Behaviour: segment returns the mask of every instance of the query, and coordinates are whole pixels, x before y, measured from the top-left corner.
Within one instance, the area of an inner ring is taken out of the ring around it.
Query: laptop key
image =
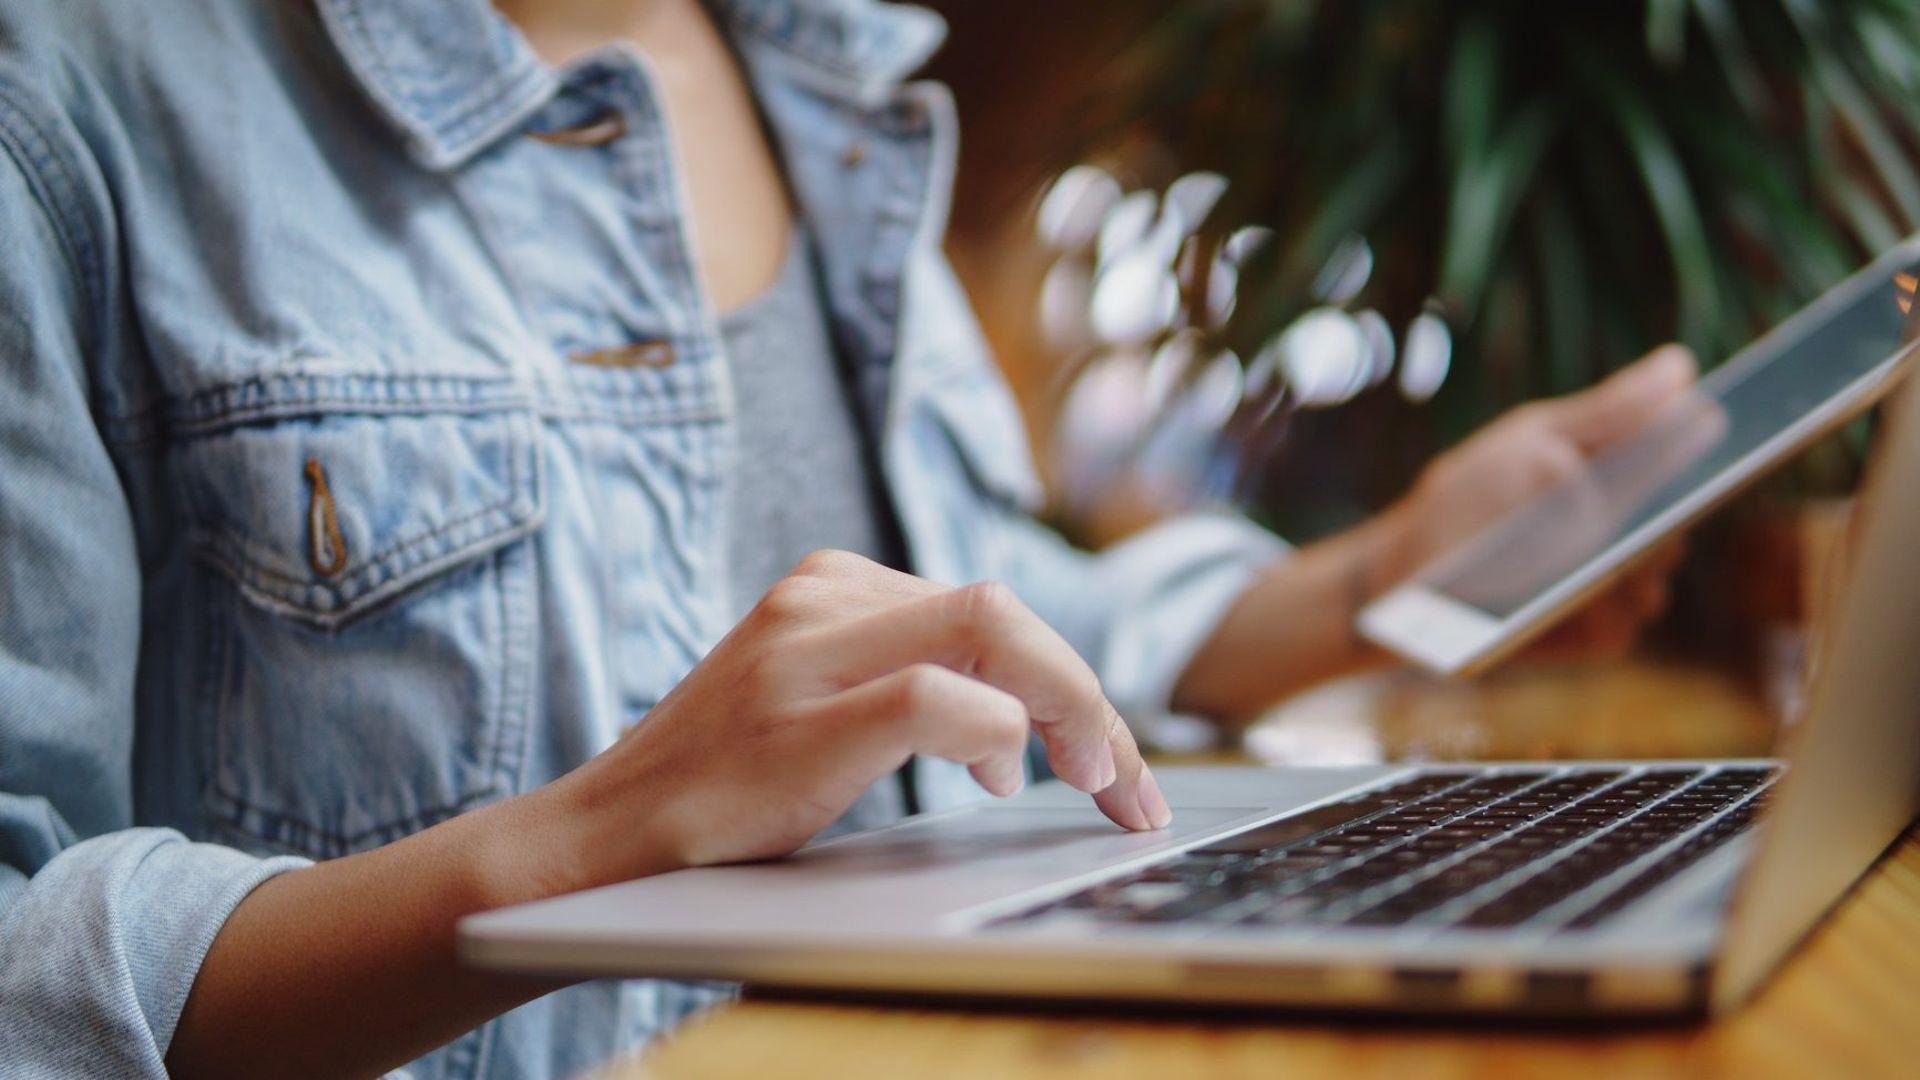
[[[1754,802],[1749,802],[1727,814],[1646,868],[1565,923],[1560,929],[1565,932],[1591,928],[1609,916],[1617,913],[1737,836],[1750,826],[1755,815]]]
[[[1528,921],[1634,862],[1639,857],[1688,832],[1732,799],[1716,798],[1709,804],[1714,808],[1678,807],[1661,814],[1665,802],[1634,819],[1631,831],[1615,830],[1587,844],[1465,915],[1458,924],[1465,927],[1492,928],[1511,926]],[[1649,868],[1629,883],[1630,887],[1650,873],[1659,875],[1637,886],[1639,896],[1710,850],[1704,847],[1680,862]],[[1693,838],[1676,850],[1676,854],[1696,845]]]

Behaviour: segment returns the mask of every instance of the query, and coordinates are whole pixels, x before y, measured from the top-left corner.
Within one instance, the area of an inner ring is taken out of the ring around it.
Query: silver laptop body
[[[1825,626],[1807,712],[1790,733],[1782,761],[1606,762],[1335,768],[1164,768],[1155,771],[1177,814],[1163,833],[1120,833],[1080,794],[1053,782],[1016,796],[811,846],[783,861],[683,871],[471,917],[460,926],[465,959],[492,969],[567,975],[719,978],[772,986],[864,994],[1166,1002],[1402,1011],[1552,1014],[1687,1014],[1737,1005],[1903,831],[1920,806],[1920,500],[1920,393],[1897,392],[1857,519],[1849,584]]]

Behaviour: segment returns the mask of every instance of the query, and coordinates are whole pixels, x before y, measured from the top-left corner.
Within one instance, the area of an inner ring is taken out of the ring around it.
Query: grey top
[[[854,552],[890,566],[903,565],[903,544],[879,475],[869,436],[853,403],[852,392],[828,327],[807,235],[798,229],[790,238],[777,282],[745,306],[721,317],[720,325],[735,389],[739,439],[729,561],[736,612],[741,615],[807,553],[828,547]]]
[[[904,566],[904,544],[879,472],[871,438],[853,404],[852,390],[829,330],[807,235],[798,229],[789,239],[783,269],[769,290],[719,321],[736,393],[739,440],[729,559],[735,610],[741,616],[807,553],[827,547],[850,551],[894,567]],[[827,834],[873,827],[899,819],[912,799],[901,783],[881,781],[868,791]]]

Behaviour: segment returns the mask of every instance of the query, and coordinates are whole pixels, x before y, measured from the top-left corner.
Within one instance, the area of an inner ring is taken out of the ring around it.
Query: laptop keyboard
[[[1425,773],[1219,840],[1172,859],[996,921],[1002,926],[1061,916],[1097,924],[1197,924],[1216,927],[1352,926],[1585,929],[1616,913],[1733,838],[1751,824],[1780,769],[1760,766],[1587,768]]]

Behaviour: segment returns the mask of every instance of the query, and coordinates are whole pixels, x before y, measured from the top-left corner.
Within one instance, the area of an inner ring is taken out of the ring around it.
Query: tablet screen
[[[1429,588],[1501,620],[1508,618],[1581,566],[1712,487],[1736,480],[1771,459],[1769,442],[1792,442],[1800,432],[1791,429],[1859,383],[1870,382],[1898,362],[1914,292],[1916,259],[1910,255],[1854,292],[1809,309],[1702,379],[1695,394],[1652,421],[1644,430],[1597,456],[1583,475],[1542,494],[1419,578]]]

